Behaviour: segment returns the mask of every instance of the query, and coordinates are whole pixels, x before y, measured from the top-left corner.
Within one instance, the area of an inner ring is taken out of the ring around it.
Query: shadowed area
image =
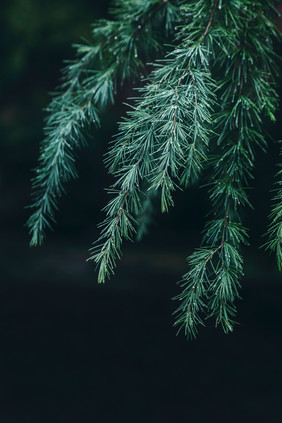
[[[95,284],[93,272],[84,264],[82,251],[65,251],[53,245],[27,259],[28,266],[22,268],[23,277],[2,283],[0,299],[1,331],[1,405],[0,417],[2,422],[73,422],[110,421],[169,422],[187,418],[204,421],[211,415],[220,421],[276,421],[281,415],[281,382],[282,372],[280,362],[282,344],[280,323],[282,317],[281,306],[282,286],[269,280],[267,284],[246,280],[242,294],[244,301],[239,304],[238,319],[241,323],[232,335],[226,336],[211,326],[201,330],[198,340],[188,343],[182,334],[176,337],[171,315],[175,305],[169,300],[175,293],[176,272],[152,266],[149,252],[134,258],[128,252],[119,270],[119,275],[105,286]]]

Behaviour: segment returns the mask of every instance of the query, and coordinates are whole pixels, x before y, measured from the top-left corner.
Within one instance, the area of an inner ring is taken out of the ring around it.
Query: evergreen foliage
[[[182,292],[175,297],[180,302],[176,314],[176,324],[190,337],[196,336],[199,324],[203,326],[205,317],[213,317],[226,333],[233,330],[236,309],[234,303],[240,297],[239,290],[243,272],[242,244],[248,244],[247,230],[241,219],[241,208],[249,205],[247,190],[252,176],[257,148],[267,149],[267,139],[262,125],[266,117],[274,121],[278,103],[275,82],[278,72],[274,41],[279,38],[275,21],[275,1],[261,0],[160,0],[118,0],[111,11],[114,20],[104,20],[93,26],[93,42],[77,46],[78,59],[68,65],[63,74],[63,82],[48,109],[49,115],[46,127],[46,137],[42,144],[39,163],[33,183],[34,193],[33,213],[28,222],[31,235],[31,245],[42,244],[46,229],[53,220],[58,198],[64,191],[64,183],[76,175],[74,164],[76,149],[85,143],[85,127],[92,123],[99,125],[100,112],[112,103],[118,85],[144,77],[145,84],[137,89],[126,116],[120,123],[118,133],[112,142],[105,161],[110,173],[117,178],[109,190],[112,197],[105,209],[106,217],[101,225],[101,236],[92,248],[90,257],[98,266],[98,281],[103,282],[114,273],[116,261],[121,255],[121,246],[124,239],[132,239],[137,231],[137,241],[147,232],[157,203],[163,213],[173,205],[173,192],[179,187],[186,188],[200,179],[203,168],[209,169],[207,184],[211,203],[210,221],[205,226],[202,245],[188,258],[189,270],[181,282]],[[271,216],[268,247],[276,252],[279,270],[282,266],[282,194],[281,169],[277,175],[280,179]],[[153,63],[153,69],[147,77],[147,62]],[[162,52],[163,58],[155,61]]]
[[[269,240],[266,247],[276,253],[277,261],[280,272],[282,269],[282,165],[280,162],[280,169],[277,175],[278,180],[277,183],[278,187],[276,190],[276,194],[274,198],[275,203],[272,209],[270,216],[271,223],[270,223],[268,232]],[[282,148],[281,150],[281,156],[282,154]]]
[[[28,222],[32,238],[31,245],[42,244],[46,230],[54,220],[54,212],[57,207],[57,199],[64,191],[64,185],[70,179],[76,177],[75,164],[75,150],[85,144],[84,128],[92,124],[98,126],[100,122],[99,113],[109,104],[114,103],[114,97],[118,84],[123,84],[125,80],[139,76],[146,71],[145,64],[163,50],[161,39],[171,31],[177,17],[174,2],[144,1],[132,1],[115,1],[115,7],[110,10],[114,20],[102,20],[93,26],[92,40],[76,46],[78,58],[68,63],[63,72],[63,80],[47,110],[48,116],[45,129],[46,137],[41,146],[39,162],[33,182],[34,203],[32,204],[33,212]]]

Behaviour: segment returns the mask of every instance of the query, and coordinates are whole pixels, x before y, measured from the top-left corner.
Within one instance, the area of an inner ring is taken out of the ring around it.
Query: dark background
[[[30,178],[37,161],[44,117],[42,108],[47,106],[50,92],[58,84],[62,59],[73,57],[72,43],[90,35],[90,25],[97,17],[107,17],[107,2],[84,0],[2,0],[0,10],[2,60],[0,74],[1,103],[0,108],[0,266],[0,423],[125,422],[160,423],[184,421],[251,422],[282,422],[281,358],[282,346],[282,295],[281,276],[276,269],[275,259],[259,248],[266,225],[278,148],[271,142],[267,157],[262,153],[258,153],[254,187],[249,193],[255,210],[245,210],[245,222],[250,228],[251,247],[245,250],[245,276],[241,293],[244,300],[237,304],[239,324],[232,335],[226,336],[210,322],[196,341],[187,342],[182,334],[176,337],[172,314],[176,305],[170,299],[179,292],[176,283],[187,269],[185,258],[200,242],[201,232],[209,205],[206,192],[195,187],[189,191],[176,193],[176,207],[167,215],[158,215],[149,237],[137,245],[126,244],[115,277],[104,286],[97,285],[95,269],[84,261],[88,255],[88,248],[98,235],[96,225],[104,217],[100,211],[107,199],[104,189],[111,181],[102,164],[102,156],[116,127],[116,123],[124,109],[120,104],[108,110],[103,119],[103,127],[91,134],[88,147],[79,154],[78,166],[80,179],[69,184],[68,195],[61,200],[54,233],[49,233],[43,248],[30,249],[28,235],[24,225],[28,215],[26,207],[30,202]],[[268,128],[274,137],[280,139],[282,126],[280,112],[277,125]]]

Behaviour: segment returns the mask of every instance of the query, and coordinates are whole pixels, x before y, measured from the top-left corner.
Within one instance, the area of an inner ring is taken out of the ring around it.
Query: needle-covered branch
[[[64,191],[66,182],[76,176],[75,151],[86,143],[85,128],[91,124],[99,125],[101,111],[114,101],[116,90],[128,83],[140,82],[125,118],[120,121],[118,134],[112,140],[105,162],[115,180],[108,191],[111,198],[105,209],[106,217],[101,226],[101,235],[91,250],[90,258],[98,267],[98,281],[103,282],[114,273],[124,240],[132,240],[135,233],[138,241],[146,233],[156,208],[165,213],[174,203],[174,191],[178,188],[185,189],[205,176],[211,203],[209,220],[204,229],[202,245],[188,257],[189,268],[181,283],[182,291],[176,298],[179,302],[176,312],[176,324],[189,337],[195,337],[199,327],[210,316],[226,333],[233,330],[243,270],[242,246],[248,242],[247,230],[244,226],[242,208],[250,205],[247,193],[252,178],[257,148],[267,150],[268,138],[264,130],[264,120],[269,119],[274,122],[278,104],[276,80],[279,72],[276,44],[281,38],[276,27],[276,0],[115,0],[111,13],[112,20],[102,20],[93,26],[93,36],[91,42],[76,46],[79,58],[68,64],[63,73],[63,80],[49,107],[44,140],[41,147],[39,163],[33,182],[34,196],[33,213],[28,222],[31,235],[31,245],[42,244],[46,228],[52,224],[59,197]],[[268,248],[275,252],[280,271],[282,267],[282,170],[279,170],[276,194],[270,219]]]
[[[92,249],[90,259],[95,261],[99,269],[98,281],[102,282],[113,273],[117,257],[119,259],[122,239],[130,239],[134,230],[135,217],[139,214],[142,195],[140,187],[145,180],[148,184],[148,190],[160,191],[161,211],[166,211],[173,203],[172,193],[183,180],[187,186],[192,177],[197,177],[206,158],[211,111],[214,104],[214,94],[215,86],[208,70],[210,53],[204,44],[203,34],[207,35],[206,30],[214,13],[214,8],[206,7],[206,13],[202,16],[200,29],[198,18],[190,22],[191,29],[195,25],[195,33],[184,40],[181,46],[175,49],[164,62],[160,63],[153,72],[147,85],[140,90],[141,98],[129,113],[127,119],[120,124],[120,131],[106,160],[111,170],[118,178],[112,188],[112,192],[115,196],[106,208],[107,216],[103,223],[101,236]]]
[[[194,252],[188,260],[190,267],[181,284],[184,291],[175,298],[181,302],[176,312],[176,324],[183,328],[188,337],[197,335],[197,324],[204,324],[203,317],[215,317],[217,327],[220,324],[225,332],[233,331],[235,311],[234,301],[239,297],[240,280],[243,275],[243,261],[239,247],[247,242],[247,230],[242,226],[239,212],[241,207],[249,204],[245,188],[252,176],[256,146],[265,147],[266,141],[261,128],[262,117],[265,111],[272,118],[277,105],[277,97],[272,85],[273,75],[271,68],[272,56],[267,49],[257,49],[255,55],[253,52],[259,41],[263,44],[269,36],[268,26],[259,14],[260,9],[253,7],[246,10],[231,8],[233,2],[225,4],[225,19],[233,17],[228,26],[236,22],[228,48],[220,56],[220,66],[225,72],[220,82],[220,99],[221,109],[217,114],[215,120],[216,131],[219,135],[212,150],[211,162],[211,173],[209,177],[210,194],[213,218],[206,226],[203,239],[203,246]],[[258,37],[257,29],[261,26]]]
[[[85,128],[93,124],[99,126],[99,114],[107,105],[113,103],[116,90],[118,84],[123,84],[126,80],[140,78],[140,74],[144,74],[146,62],[159,55],[164,48],[160,40],[171,32],[178,19],[177,8],[174,1],[147,0],[141,3],[134,1],[116,1],[115,7],[111,10],[114,20],[102,20],[93,26],[92,39],[89,43],[76,46],[78,57],[75,61],[69,63],[63,71],[63,81],[48,108],[48,116],[45,129],[45,138],[41,146],[39,162],[33,181],[33,203],[31,207],[33,212],[27,223],[31,236],[31,245],[41,244],[44,240],[46,228],[51,227],[58,200],[64,191],[65,182],[76,176],[75,166],[76,150],[85,144]]]

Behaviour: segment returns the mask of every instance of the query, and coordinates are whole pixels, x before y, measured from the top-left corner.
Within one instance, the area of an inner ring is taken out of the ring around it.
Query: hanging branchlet
[[[31,236],[31,245],[41,244],[45,236],[45,231],[53,222],[58,199],[64,191],[65,183],[70,179],[76,177],[75,165],[75,151],[85,144],[85,128],[92,124],[99,126],[99,112],[114,101],[114,96],[118,83],[123,84],[125,80],[140,77],[140,73],[145,72],[145,63],[153,59],[163,48],[162,39],[170,33],[178,18],[176,6],[173,1],[147,0],[141,3],[134,1],[117,1],[112,13],[114,20],[100,20],[93,28],[91,42],[81,45],[76,45],[78,57],[74,62],[69,62],[68,66],[63,70],[63,81],[47,110],[49,115],[45,129],[45,138],[41,147],[39,162],[33,181],[33,195],[34,201],[31,207],[33,212],[27,223]]]
[[[108,155],[106,163],[118,178],[110,192],[115,195],[106,208],[107,217],[103,223],[101,236],[92,249],[90,259],[95,261],[99,268],[98,282],[102,282],[114,272],[116,261],[120,256],[122,238],[131,239],[136,225],[135,217],[139,215],[142,195],[140,188],[144,181],[148,181],[148,190],[159,191],[161,199],[161,210],[166,212],[173,203],[172,193],[180,182],[187,185],[192,177],[197,177],[206,158],[211,111],[214,104],[214,93],[215,87],[208,68],[210,54],[204,42],[212,17],[215,12],[215,8],[206,7],[206,14],[203,15],[200,30],[198,18],[190,21],[190,27],[195,26],[194,34],[183,41],[182,45],[169,54],[168,58],[156,66],[147,85],[139,90],[141,97],[136,100],[137,104],[120,125],[120,131]]]
[[[184,291],[175,298],[182,302],[176,312],[176,324],[183,328],[188,337],[196,336],[198,324],[203,324],[203,315],[215,316],[216,326],[221,325],[225,332],[233,331],[235,311],[234,301],[239,297],[240,280],[243,275],[242,258],[239,245],[247,243],[247,230],[242,225],[238,208],[249,204],[245,189],[253,173],[255,146],[265,147],[266,141],[261,129],[262,116],[265,110],[271,119],[277,106],[277,97],[272,85],[273,75],[271,63],[273,59],[268,49],[258,48],[259,43],[263,44],[269,36],[268,24],[266,25],[265,17],[259,14],[261,3],[255,6],[234,7],[232,1],[222,6],[225,23],[229,27],[236,22],[228,47],[220,56],[221,68],[227,71],[219,82],[221,110],[216,114],[215,127],[218,134],[216,145],[212,150],[210,183],[210,195],[214,217],[205,227],[202,248],[195,251],[189,259],[190,271],[184,276],[181,285]],[[232,16],[232,22],[225,21]],[[230,51],[233,45],[234,50]]]

